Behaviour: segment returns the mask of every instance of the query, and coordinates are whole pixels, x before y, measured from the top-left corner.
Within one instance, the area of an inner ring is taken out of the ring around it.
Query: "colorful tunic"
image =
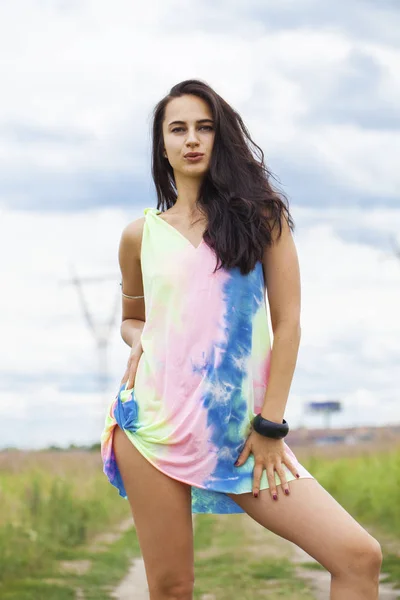
[[[141,250],[141,261],[145,307],[145,323],[141,336],[143,352],[138,363],[134,387],[127,390],[123,384],[108,408],[101,438],[101,450],[105,474],[125,499],[126,492],[115,458],[112,445],[114,428],[118,424],[125,432],[131,442],[151,464],[165,474],[191,486],[193,513],[239,513],[244,512],[226,493],[239,494],[252,491],[254,460],[252,453],[241,467],[234,466],[251,430],[251,420],[261,411],[268,382],[271,348],[262,263],[258,262],[250,274],[242,275],[239,268],[221,269],[213,273],[216,263],[215,253],[203,239],[197,248],[182,234],[161,217],[158,209],[146,207]],[[297,460],[286,443],[286,450],[302,477],[314,478]],[[262,475],[260,489],[269,488],[265,470]],[[296,478],[284,464],[284,469],[288,482]],[[279,475],[275,473],[276,483],[280,483]]]

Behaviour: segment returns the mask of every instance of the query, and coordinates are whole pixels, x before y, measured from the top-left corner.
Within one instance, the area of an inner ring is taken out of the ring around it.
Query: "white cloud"
[[[71,277],[69,266],[72,262],[80,276],[106,275],[112,278],[101,284],[84,284],[85,297],[98,325],[109,319],[119,295],[118,242],[123,227],[153,201],[131,189],[134,208],[118,209],[119,199],[112,186],[135,176],[140,183],[149,176],[151,109],[173,84],[188,78],[203,78],[240,112],[254,140],[265,152],[267,164],[279,160],[297,172],[314,171],[320,188],[311,200],[319,209],[294,206],[298,228],[296,234],[302,277],[302,344],[287,414],[292,426],[302,421],[302,404],[312,398],[341,397],[345,409],[336,422],[400,419],[398,401],[400,261],[390,255],[389,236],[400,238],[400,210],[395,206],[400,182],[396,159],[400,149],[395,128],[362,127],[353,121],[334,124],[319,110],[336,104],[334,95],[343,77],[359,67],[350,62],[354,54],[372,59],[377,74],[376,104],[398,110],[400,44],[394,45],[395,18],[371,5],[362,10],[362,24],[349,4],[342,23],[323,18],[321,6],[312,0],[267,2],[216,4],[205,1],[195,9],[177,0],[157,1],[137,6],[129,0],[106,0],[56,1],[23,0],[0,4],[0,37],[2,93],[0,99],[0,160],[3,185],[0,189],[0,244],[3,290],[0,300],[0,324],[3,345],[0,402],[0,444],[34,445],[96,441],[107,397],[109,401],[125,369],[128,349],[119,336],[120,308],[116,311],[109,349],[110,388],[104,397],[96,391],[97,357],[95,341],[85,322],[74,286],[59,283]],[[345,206],[341,210],[326,205],[327,186],[320,172],[343,189],[364,199],[389,198],[395,208]],[[87,211],[84,204],[94,185],[106,187],[107,207]],[[376,14],[382,37],[365,35]],[[309,194],[300,175],[291,196]],[[16,205],[35,206],[37,212],[14,211]],[[22,393],[20,382],[30,382]]]
[[[335,125],[322,125],[309,133],[308,142],[310,146],[314,147],[320,161],[328,165],[341,185],[362,192],[364,196],[385,196],[397,198],[400,187],[400,173],[397,167],[398,162],[397,158],[400,154],[400,139],[396,130],[391,131],[365,130],[354,125],[333,124]]]
[[[313,25],[267,30],[268,7],[257,20],[251,12],[263,6],[256,2],[245,11],[238,5],[231,8],[240,12],[240,22],[234,30],[226,23],[227,13],[219,11],[217,6],[205,3],[206,11],[196,20],[189,17],[188,8],[176,1],[146,3],[138,9],[131,1],[117,0],[112,6],[103,0],[69,3],[54,3],[25,0],[0,6],[0,36],[4,60],[1,65],[2,93],[0,100],[1,162],[4,174],[17,176],[22,171],[31,178],[36,173],[60,174],[89,173],[135,173],[143,175],[148,173],[151,109],[175,82],[197,76],[210,83],[239,110],[257,142],[265,148],[269,157],[278,156],[299,167],[312,164],[324,169],[344,185],[367,195],[379,193],[393,199],[399,188],[399,172],[394,162],[399,150],[398,136],[391,131],[365,130],[354,125],[313,122],[314,105],[335,93],[335,84],[346,71],[349,58],[354,49],[373,58],[382,68],[380,94],[383,102],[392,102],[398,95],[400,49],[384,43],[370,42],[350,36],[347,30],[325,24],[317,28]],[[213,28],[203,27],[207,16],[213,21]],[[304,3],[305,9],[312,10],[313,3]],[[290,4],[284,4],[282,11],[290,9]]]
[[[119,335],[120,313],[119,267],[117,257],[120,234],[129,221],[142,215],[142,208],[128,212],[107,208],[89,212],[46,214],[3,211],[0,223],[0,248],[6,292],[0,298],[0,324],[3,346],[2,367],[4,382],[0,397],[1,426],[0,443],[35,444],[95,441],[104,421],[106,405],[111,401],[125,370],[129,350]],[[287,411],[292,428],[301,422],[303,404],[314,398],[340,398],[344,406],[343,414],[334,416],[335,423],[350,424],[373,421],[400,420],[400,405],[393,403],[400,383],[397,366],[400,360],[400,321],[397,314],[400,301],[400,262],[392,256],[382,263],[380,249],[344,240],[335,232],[341,223],[352,221],[361,228],[372,219],[367,210],[334,212],[331,222],[324,212],[298,207],[292,208],[298,223],[296,238],[302,277],[302,343]],[[83,283],[83,290],[95,322],[101,324],[110,319],[116,299],[115,322],[110,335],[108,357],[111,382],[105,395],[100,394],[97,381],[98,359],[95,341],[85,322],[75,287],[60,283],[70,279],[69,264],[74,264],[80,277],[99,275],[115,277],[102,283]],[[386,211],[386,222],[381,212],[379,226],[388,230],[400,216],[400,211]],[[312,427],[321,423],[320,419],[306,416]]]

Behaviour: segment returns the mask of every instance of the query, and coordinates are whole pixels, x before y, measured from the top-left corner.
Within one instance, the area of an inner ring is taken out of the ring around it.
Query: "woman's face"
[[[174,171],[191,176],[202,176],[208,168],[214,141],[214,124],[211,111],[207,103],[202,99],[194,95],[187,94],[177,98],[172,99],[166,107],[163,128],[164,145],[168,160]],[[201,159],[195,161],[191,161],[184,157],[187,152],[196,152],[204,154]]]

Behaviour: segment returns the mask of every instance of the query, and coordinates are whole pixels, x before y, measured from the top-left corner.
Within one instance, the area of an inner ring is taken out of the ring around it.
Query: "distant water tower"
[[[342,403],[339,401],[314,401],[306,404],[306,411],[311,412],[315,414],[320,414],[324,415],[325,424],[325,428],[331,428],[331,418],[333,413],[342,411]]]

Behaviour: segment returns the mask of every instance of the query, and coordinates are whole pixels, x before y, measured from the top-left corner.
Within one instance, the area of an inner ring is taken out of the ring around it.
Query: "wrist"
[[[252,425],[254,430],[261,435],[275,439],[282,439],[287,435],[289,431],[289,426],[285,419],[279,422],[274,422],[268,419],[262,417],[261,413],[258,413],[252,421]]]
[[[283,423],[284,415],[286,404],[285,398],[281,395],[272,395],[271,392],[269,394],[267,393],[260,411],[262,417],[271,421],[278,423]]]
[[[280,412],[273,412],[265,410],[261,410],[261,415],[263,418],[273,422],[281,424],[284,418],[282,413]]]

